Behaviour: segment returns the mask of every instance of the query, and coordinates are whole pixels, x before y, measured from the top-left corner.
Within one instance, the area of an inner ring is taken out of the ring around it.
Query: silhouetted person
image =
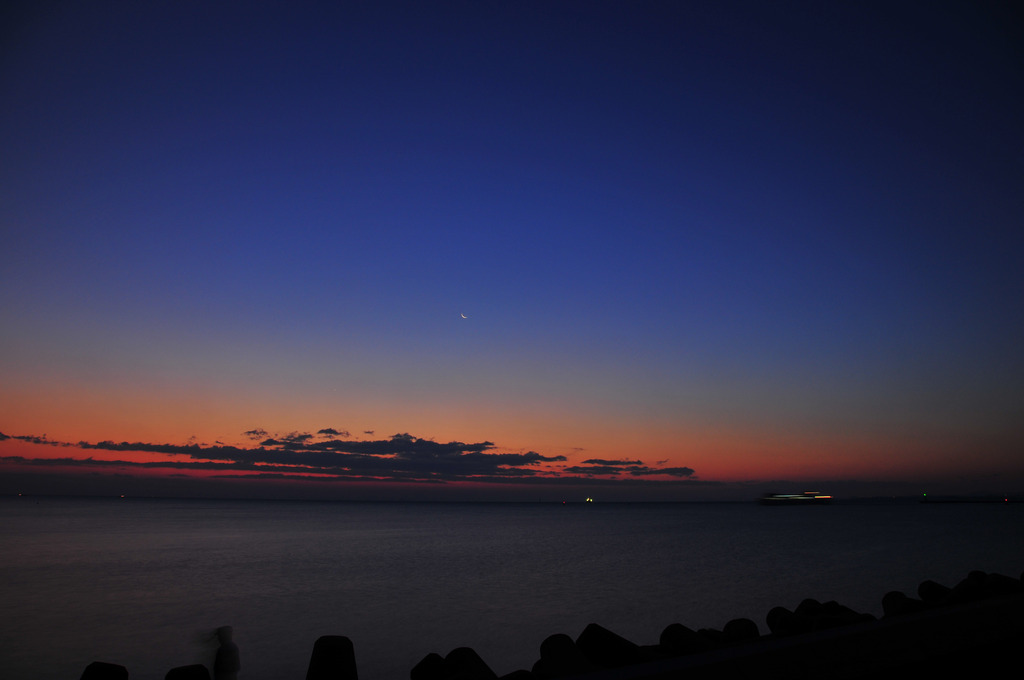
[[[240,669],[240,659],[238,647],[232,640],[233,629],[229,626],[223,626],[217,629],[216,634],[219,641],[219,647],[216,653],[214,664],[214,680],[236,680]]]

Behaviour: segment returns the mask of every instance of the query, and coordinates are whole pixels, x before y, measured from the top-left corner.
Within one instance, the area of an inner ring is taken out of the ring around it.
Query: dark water
[[[172,666],[212,662],[212,630],[232,624],[241,653],[243,679],[303,678],[314,641],[323,634],[347,635],[354,642],[361,680],[402,679],[429,652],[445,654],[456,646],[472,646],[499,675],[533,665],[542,639],[557,631],[576,636],[588,622],[597,622],[641,644],[654,644],[665,625],[676,621],[692,627],[718,627],[739,616],[754,619],[765,633],[764,616],[773,605],[793,607],[805,597],[836,601],[880,616],[882,595],[890,589],[911,592],[927,577],[951,586],[973,568],[1019,576],[1024,566],[1024,505],[838,505],[816,508],[767,508],[752,504],[395,504],[20,498],[0,500],[0,578],[3,614],[0,618],[0,665],[6,678],[73,679],[94,659],[127,665],[133,680],[159,680]]]

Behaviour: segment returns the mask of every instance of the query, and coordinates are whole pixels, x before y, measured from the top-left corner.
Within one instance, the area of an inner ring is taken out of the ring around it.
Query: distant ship
[[[821,493],[817,491],[806,491],[802,493],[791,494],[767,493],[759,499],[760,503],[766,505],[820,505],[829,504],[832,500],[832,496]]]

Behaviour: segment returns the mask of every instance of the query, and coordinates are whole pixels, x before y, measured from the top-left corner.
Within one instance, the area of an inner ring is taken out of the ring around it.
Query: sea
[[[1024,504],[838,503],[820,507],[766,507],[753,503],[388,503],[20,497],[0,499],[0,672],[6,679],[75,680],[92,660],[122,664],[134,680],[161,680],[171,668],[200,662],[212,668],[215,628],[232,625],[245,680],[303,679],[315,640],[322,635],[346,635],[354,644],[359,680],[403,680],[429,652],[444,655],[458,647],[472,647],[499,676],[534,665],[541,641],[557,632],[575,637],[591,622],[599,624],[639,644],[655,644],[666,625],[679,622],[691,628],[720,628],[732,618],[750,618],[766,633],[765,614],[777,604],[793,609],[803,599],[833,600],[880,617],[882,595],[895,589],[914,595],[919,582],[929,579],[951,586],[975,569],[1019,577],[1024,569]]]

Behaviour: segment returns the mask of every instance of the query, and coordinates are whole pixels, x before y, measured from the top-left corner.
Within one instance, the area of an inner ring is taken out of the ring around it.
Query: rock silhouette
[[[940,604],[949,596],[951,589],[932,580],[927,580],[920,583],[917,590],[918,596],[922,601],[930,605],[936,605]]]
[[[165,676],[165,680],[211,680],[208,669],[203,664],[193,664],[172,668]]]
[[[884,617],[901,616],[917,613],[928,609],[928,605],[922,601],[908,596],[901,591],[890,591],[883,596],[882,602]]]
[[[760,635],[757,625],[754,621],[746,618],[737,618],[729,621],[723,628],[723,632],[724,639],[727,644],[738,644],[748,642],[757,639]]]
[[[438,654],[434,653],[430,653],[414,666],[410,673],[411,680],[440,680],[444,678],[446,673],[445,659]]]
[[[468,647],[460,647],[450,651],[446,658],[434,653],[430,653],[413,668],[410,673],[411,680],[495,680],[497,676],[474,650]]]
[[[597,624],[591,622],[584,630],[576,640],[576,645],[589,660],[596,664],[605,668],[615,668],[635,664],[645,660],[640,647],[636,644]]]
[[[306,680],[358,680],[354,649],[349,638],[342,636],[322,636],[316,640],[314,646],[306,676]]]
[[[800,615],[782,606],[776,606],[770,610],[766,616],[766,624],[773,635],[780,636],[796,635],[813,630],[813,620],[809,617]]]
[[[492,680],[498,677],[474,650],[468,647],[460,647],[452,650],[445,658],[446,677],[452,680]]]
[[[80,677],[80,680],[128,680],[129,676],[127,668],[123,666],[115,664],[97,661],[89,664],[85,669]]]
[[[540,659],[534,664],[532,672],[536,677],[544,679],[559,678],[597,671],[601,667],[589,660],[579,648],[571,637],[565,634],[554,634],[545,639],[540,646]]]
[[[714,646],[707,637],[679,623],[673,623],[666,627],[662,632],[659,639],[659,646],[664,654],[668,656],[678,656],[692,654],[707,651]]]
[[[890,591],[882,597],[883,619],[859,612],[833,601],[803,600],[793,610],[777,605],[766,614],[769,635],[761,635],[756,622],[745,618],[732,619],[720,630],[705,628],[695,631],[679,623],[669,624],[662,632],[657,645],[641,646],[596,623],[589,623],[575,640],[564,633],[547,636],[539,646],[540,657],[530,670],[521,669],[504,676],[500,680],[554,680],[615,670],[618,680],[679,677],[711,678],[753,675],[763,678],[789,678],[792,668],[825,663],[834,676],[852,678],[870,675],[977,675],[978,670],[996,670],[1014,661],[1017,644],[1024,635],[1024,579],[974,570],[952,588],[927,579],[919,584],[916,599],[900,591]],[[431,652],[410,670],[410,680],[495,680],[499,678],[474,649],[459,646],[444,657]],[[353,644],[346,636],[323,636],[314,643],[306,680],[358,680]],[[216,680],[238,673],[237,655],[228,629],[217,629],[224,655],[218,655]],[[90,662],[80,680],[128,680],[128,669],[109,662]],[[198,664],[170,669],[164,680],[211,680],[207,667]]]

